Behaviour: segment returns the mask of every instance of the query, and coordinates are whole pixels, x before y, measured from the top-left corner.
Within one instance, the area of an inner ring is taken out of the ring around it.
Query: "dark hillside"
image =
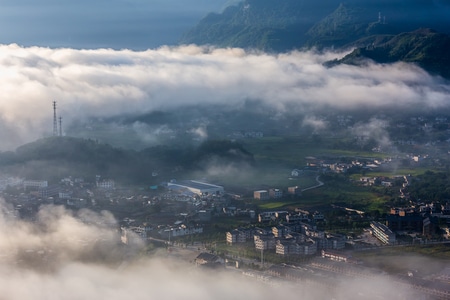
[[[123,183],[150,184],[156,184],[163,180],[186,174],[192,171],[200,170],[212,161],[216,164],[221,165],[240,163],[253,164],[253,155],[246,150],[239,144],[234,142],[218,140],[208,140],[196,148],[191,147],[157,146],[138,151],[118,149],[107,144],[103,144],[96,141],[69,137],[51,137],[38,140],[20,147],[14,152],[8,152],[0,153],[0,164],[5,172],[18,176],[35,179],[45,179],[51,181],[57,181],[66,176],[79,176],[94,179],[96,174],[106,178],[111,178]],[[161,176],[155,179],[152,173],[157,173]]]
[[[350,0],[346,1],[328,0],[309,1],[305,0],[245,0],[234,6],[230,6],[220,14],[209,14],[193,28],[183,36],[180,42],[186,44],[193,43],[201,45],[207,44],[222,47],[240,47],[282,52],[304,47],[341,47],[363,37],[381,34],[389,34],[393,35],[423,27],[432,28],[440,32],[450,33],[450,4],[446,1],[404,0]]]
[[[180,43],[210,44],[222,47],[238,47],[280,51],[301,47],[305,40],[305,33],[315,22],[333,11],[339,1],[335,0],[322,0],[320,6],[313,2],[305,0],[283,0],[279,1],[267,0],[246,0],[235,6],[228,7],[222,14],[210,14],[200,21],[197,26],[183,36]]]
[[[415,63],[429,72],[442,76],[446,78],[450,78],[450,56],[448,51],[450,48],[450,36],[445,34],[438,33],[429,29],[422,29],[411,32],[404,33],[394,36],[386,36],[382,39],[377,37],[360,41],[359,44],[366,43],[367,46],[358,48],[337,63],[355,64],[359,64],[362,60],[367,58],[375,61],[379,63],[391,63],[401,61],[411,63]]]

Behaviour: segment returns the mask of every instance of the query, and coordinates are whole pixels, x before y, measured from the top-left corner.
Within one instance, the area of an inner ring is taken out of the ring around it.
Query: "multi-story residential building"
[[[268,222],[277,220],[285,220],[285,219],[288,214],[288,212],[286,211],[268,211],[266,212],[261,212],[258,216],[258,220],[260,223],[263,222]]]
[[[277,240],[276,245],[276,254],[283,255],[288,255],[289,253],[289,248],[290,244],[294,241],[286,239],[284,240]]]
[[[372,229],[372,234],[383,243],[386,244],[393,244],[396,242],[396,238],[395,233],[394,233],[385,225],[378,222],[373,221],[370,225]]]
[[[175,227],[166,228],[164,229],[159,231],[159,234],[164,237],[167,238],[183,236],[196,234],[203,233],[203,227],[201,226],[187,226],[183,224],[179,225],[181,226]]]
[[[263,200],[267,200],[271,197],[269,197],[269,192],[266,190],[257,190],[259,191],[254,191],[254,199]]]
[[[40,188],[39,189],[39,196],[44,198],[46,197],[50,197],[59,196],[59,193],[61,189],[60,186],[56,185],[50,185],[52,186],[48,186]]]
[[[283,194],[282,190],[278,189],[270,189],[269,192],[269,197],[271,198],[278,199],[282,197],[283,195]]]
[[[315,241],[311,239],[308,239],[304,241],[299,242],[294,239],[281,239],[276,241],[276,253],[282,255],[314,255],[317,251],[317,245]]]
[[[289,230],[290,229],[283,225],[280,225],[272,227],[272,231],[273,235],[277,238],[281,238],[285,236],[288,232]]]
[[[101,181],[97,181],[97,183],[96,183],[98,188],[107,189],[113,189],[115,188],[115,184],[114,180],[105,180]]]
[[[226,238],[227,244],[232,245],[238,243],[245,243],[247,240],[247,235],[245,231],[238,230],[234,230],[226,233]]]
[[[297,187],[299,186],[296,186],[292,187],[288,187],[288,194],[292,195],[296,195],[297,196],[301,195],[301,188]]]
[[[422,214],[416,212],[414,208],[406,207],[408,208],[392,208],[390,212],[386,217],[387,225],[392,231],[410,231],[421,232],[423,229],[423,220],[424,218]]]
[[[255,234],[254,237],[255,248],[258,250],[262,250],[275,249],[276,243],[275,237],[271,234],[263,235],[259,235]]]
[[[298,213],[296,214],[288,214],[286,217],[286,221],[289,223],[293,223],[306,222],[310,221],[309,216],[309,214]]]
[[[317,230],[307,227],[305,227],[305,234],[310,237],[320,238],[324,238],[325,237],[325,233],[326,232]]]
[[[23,185],[24,189],[31,188],[44,188],[48,187],[48,181],[36,180],[25,180],[24,182],[23,180]]]
[[[335,261],[346,262],[355,264],[359,264],[361,263],[359,260],[352,258],[352,256],[348,253],[332,250],[322,250],[321,253],[323,258],[326,258]]]
[[[129,245],[130,244],[134,244],[139,243],[147,238],[147,234],[145,228],[141,227],[137,227],[133,226],[135,227],[121,227],[121,239],[122,243]]]

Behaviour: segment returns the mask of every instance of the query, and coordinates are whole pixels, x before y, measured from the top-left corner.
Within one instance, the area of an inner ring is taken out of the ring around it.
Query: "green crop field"
[[[244,146],[247,150],[254,154],[255,160],[259,163],[269,166],[272,164],[277,164],[290,167],[291,169],[303,166],[305,165],[305,157],[309,156],[313,156],[319,153],[322,153],[324,149],[323,146],[300,137],[264,137],[266,138],[259,139],[245,140]]]

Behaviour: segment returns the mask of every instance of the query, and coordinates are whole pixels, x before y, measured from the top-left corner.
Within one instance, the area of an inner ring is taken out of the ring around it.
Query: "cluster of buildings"
[[[425,238],[432,238],[436,236],[440,230],[439,221],[440,218],[450,219],[450,204],[447,203],[441,206],[441,212],[437,213],[434,213],[433,205],[420,205],[416,207],[410,206],[409,207],[391,208],[386,217],[386,223],[375,222],[371,222],[370,226],[372,234],[385,245],[392,245],[397,243],[397,235],[407,235],[411,234],[415,235],[419,235]]]
[[[291,171],[291,177],[298,177],[302,175],[305,170],[314,170],[326,172],[341,173],[345,173],[352,169],[361,169],[372,170],[389,169],[395,161],[395,158],[377,159],[353,160],[350,162],[340,162],[333,158],[318,158],[312,156],[306,157],[306,168],[301,169],[296,168]]]
[[[263,138],[264,136],[263,132],[259,131],[234,131],[230,136],[230,138],[235,139],[248,139],[259,138]]]
[[[330,249],[339,250],[345,248],[346,236],[334,234],[330,234],[323,231],[317,230],[316,226],[305,222],[311,222],[310,217],[315,215],[303,211],[296,214],[290,214],[285,211],[279,211],[277,212],[264,212],[259,215],[259,222],[266,222],[267,220],[276,221],[282,221],[284,218],[284,222],[278,222],[278,225],[272,226],[244,228],[239,228],[226,233],[226,240],[228,245],[242,244],[252,242],[256,250],[263,251],[269,250],[283,256],[292,255],[312,255],[321,250],[326,250]],[[316,215],[320,218],[319,214]]]
[[[271,189],[257,190],[253,192],[253,198],[257,200],[263,200],[278,199],[282,198],[285,194],[284,195],[283,190],[277,188],[273,188]],[[291,186],[293,187],[288,187],[287,191],[287,195],[292,196],[300,196],[302,192],[301,188],[297,186]]]
[[[242,213],[235,208],[227,206],[223,197],[224,193],[224,187],[197,180],[186,180],[180,181],[172,180],[166,184],[167,190],[152,198],[162,205],[157,217],[152,217],[153,226],[149,226],[147,222],[139,224],[134,220],[122,223],[122,242],[127,243],[134,238],[145,240],[151,236],[168,240],[179,237],[200,234],[204,232],[204,225],[210,222],[212,217],[213,211],[220,211],[218,207],[222,207],[222,211],[230,215]]]
[[[224,193],[224,187],[200,181],[190,180],[176,182],[175,180],[167,184],[164,193],[157,189],[135,190],[122,187],[117,187],[115,181],[111,179],[106,179],[96,176],[92,182],[86,181],[82,178],[64,177],[57,183],[51,184],[46,180],[34,180],[8,177],[0,178],[0,191],[5,191],[4,196],[9,202],[19,204],[21,207],[48,203],[53,204],[60,204],[74,208],[91,208],[106,209],[116,214],[121,218],[127,217],[135,219],[132,215],[126,216],[127,212],[142,216],[149,207],[165,202],[167,207],[162,207],[162,214],[174,214],[185,212],[188,216],[196,215],[203,221],[211,221],[211,208],[222,201]],[[172,232],[186,232],[186,228],[173,229]]]

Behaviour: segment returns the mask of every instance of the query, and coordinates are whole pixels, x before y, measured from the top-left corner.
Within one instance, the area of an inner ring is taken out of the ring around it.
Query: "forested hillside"
[[[211,161],[218,165],[222,164],[243,163],[253,164],[253,155],[243,148],[239,143],[222,140],[208,140],[196,147],[154,146],[139,151],[119,149],[96,141],[69,137],[49,137],[21,146],[14,152],[6,152],[0,153],[0,164],[4,172],[27,178],[53,180],[58,180],[65,176],[78,176],[95,178],[96,175],[111,178],[124,183],[157,183],[164,178],[183,176],[195,171],[208,167]],[[159,174],[159,178],[155,178],[154,174]]]
[[[358,46],[367,45],[356,49],[351,53],[339,61],[332,63],[360,64],[366,57],[380,63],[390,63],[400,61],[416,64],[434,74],[437,74],[450,79],[450,55],[447,53],[450,48],[450,36],[445,34],[438,33],[429,29],[423,29],[392,36],[375,37],[363,39],[357,42]]]
[[[298,0],[245,0],[236,5],[228,7],[221,14],[211,13],[199,22],[197,26],[183,36],[181,43],[209,44],[221,47],[233,47],[254,48],[273,51],[286,51],[297,48],[306,47],[339,47],[344,46],[360,38],[380,34],[398,34],[405,31],[412,31],[422,27],[432,28],[440,32],[450,33],[450,22],[448,15],[450,8],[448,1],[400,0],[351,0],[343,2],[336,0],[320,0],[316,1]]]

